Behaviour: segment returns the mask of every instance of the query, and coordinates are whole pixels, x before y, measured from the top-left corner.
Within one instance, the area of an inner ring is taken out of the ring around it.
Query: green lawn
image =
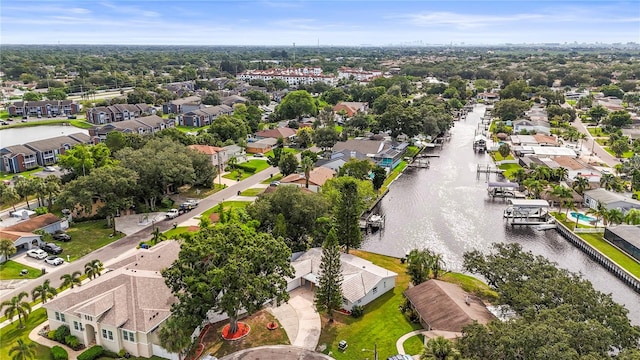
[[[414,157],[419,153],[420,150],[421,149],[416,146],[408,146],[405,155],[405,157],[409,157],[413,158]]]
[[[251,197],[256,196],[263,192],[266,189],[262,188],[251,188],[241,192],[241,196],[246,196]]]
[[[2,129],[13,128],[34,127],[42,125],[54,125],[69,124],[73,126],[85,129],[91,128],[93,125],[83,120],[75,119],[77,120],[59,119],[49,120],[30,121],[25,123],[21,122],[14,121],[8,125],[3,126]]]
[[[0,359],[10,359],[9,354],[9,350],[14,346],[18,339],[22,338],[27,343],[33,342],[28,338],[28,334],[37,326],[47,319],[46,311],[43,307],[32,312],[27,319],[26,325],[23,329],[18,329],[18,323],[17,319],[14,323],[0,329],[0,340],[1,344],[0,349]],[[36,359],[41,360],[47,360],[51,359],[49,348],[39,344],[36,344]]]
[[[21,279],[34,279],[42,275],[41,270],[37,269],[10,260],[0,265],[0,280]],[[24,269],[28,270],[28,275],[23,276],[19,273]]]
[[[114,236],[111,236],[112,232],[111,228],[106,227],[106,220],[95,220],[75,223],[66,231],[73,239],[68,242],[63,242],[53,241],[64,249],[62,256],[66,262],[66,256],[69,255],[71,262],[93,251],[119,239],[125,235],[118,233]]]
[[[196,132],[201,129],[204,129],[205,127],[186,126],[176,126],[177,129],[183,132]],[[168,118],[168,113],[167,116],[166,118]],[[164,119],[164,116],[163,117]]]
[[[458,284],[463,290],[467,292],[475,295],[485,300],[492,301],[496,300],[499,295],[486,284],[480,280],[472,276],[467,275],[459,273],[450,272],[442,276],[441,279],[448,282]]]
[[[566,103],[570,105],[575,106],[577,102],[576,100],[566,100]]]
[[[390,183],[402,173],[407,166],[407,162],[403,161],[401,161],[393,170],[385,180],[380,190],[380,193],[384,193],[388,187]]]
[[[167,230],[169,231],[164,232],[168,239],[177,239],[179,236],[180,235],[184,233],[189,232],[189,227],[176,227],[178,228]]]
[[[630,150],[622,154],[622,158],[631,158],[635,154],[633,150]],[[610,154],[615,157],[616,157],[616,154],[609,148],[611,147],[604,147],[605,150]]]
[[[605,133],[604,133],[601,128],[597,127],[587,127],[588,132],[593,136],[598,137],[606,137],[609,135]]]
[[[266,169],[270,166],[266,160],[253,159],[243,163],[243,164],[255,167],[256,169],[255,173],[251,173],[241,170],[242,169],[235,170],[227,174],[222,176],[223,177],[229,179],[236,180],[237,178],[238,171],[241,171],[241,175],[240,180],[243,180]]]
[[[225,188],[219,184],[214,184],[213,188],[195,187],[186,186],[179,189],[179,193],[184,196],[192,198],[196,198],[201,199],[205,198]],[[213,182],[215,183],[218,180],[217,175]]]
[[[343,126],[338,125],[334,125],[336,126],[334,127],[336,131],[340,134],[343,132]]]
[[[34,173],[40,172],[44,169],[42,167],[38,167],[18,174],[10,173],[4,173],[0,174],[0,180],[9,180],[13,178],[13,176],[20,175],[26,177],[32,177]]]
[[[239,208],[247,208],[245,207],[252,203],[248,201],[226,201],[221,204],[223,204],[223,208],[225,211],[234,208],[232,209]],[[219,204],[202,213],[201,216],[207,216],[207,217],[212,214],[217,212]]]
[[[491,153],[492,158],[496,161],[510,160],[514,160],[515,159],[512,154],[509,154],[506,158],[502,156],[499,152],[496,151]]]
[[[287,147],[284,147],[283,150],[283,154],[286,153],[291,153],[296,154],[301,152],[301,150]],[[264,152],[265,157],[273,157],[274,155],[273,150],[271,150],[265,153]]]
[[[284,177],[282,174],[278,174],[262,181],[261,184],[269,184],[274,181],[278,181],[282,179]]]
[[[513,173],[515,173],[518,169],[523,168],[518,164],[503,164],[499,166],[499,169],[507,170],[504,172],[504,176],[509,179],[513,179]]]
[[[399,307],[404,301],[402,293],[407,287],[410,279],[405,273],[406,267],[399,259],[357,250],[350,253],[370,261],[377,265],[398,273],[394,290],[388,292],[364,307],[364,316],[358,319],[340,314],[336,314],[334,323],[328,324],[326,316],[322,316],[322,323],[323,327],[320,338],[319,344],[326,344],[327,348],[324,353],[332,352],[332,356],[336,359],[359,359],[367,357],[373,358],[372,354],[363,354],[360,349],[372,349],[376,343],[380,359],[385,359],[393,355],[397,354],[396,343],[399,337],[411,331],[422,328],[419,324],[414,324],[408,321],[404,315],[399,311]],[[404,344],[405,350],[410,354],[419,354],[423,347],[418,336],[409,338]],[[337,345],[340,340],[346,340],[349,346],[345,352],[338,351]]]
[[[604,146],[608,145],[609,141],[609,139],[607,138],[596,138],[595,140],[599,145]]]

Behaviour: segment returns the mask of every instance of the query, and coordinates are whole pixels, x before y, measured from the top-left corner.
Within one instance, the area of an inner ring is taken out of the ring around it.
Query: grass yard
[[[225,210],[226,211],[230,209],[243,208],[241,209],[247,208],[245,207],[252,203],[248,201],[226,201],[222,203],[224,211]],[[207,217],[214,213],[218,211],[219,204],[202,213],[201,216],[205,216]]]
[[[49,119],[44,119],[46,120],[30,121],[25,123],[21,122],[15,122],[9,125],[6,125],[1,128],[5,129],[10,128],[15,128],[34,127],[42,125],[56,125],[69,124],[76,127],[80,128],[85,129],[91,128],[93,125],[83,120],[79,120],[57,119],[53,120]]]
[[[37,269],[10,260],[0,265],[0,280],[21,279],[33,279],[37,278],[42,275],[41,270]],[[24,269],[28,270],[28,275],[24,276],[19,273]]]
[[[241,196],[245,196],[252,197],[256,196],[263,192],[266,189],[262,188],[251,188],[241,192]]]
[[[281,174],[278,174],[262,181],[261,184],[269,184],[274,181],[278,181],[285,177]]]
[[[18,174],[10,173],[2,173],[0,176],[0,180],[11,180],[14,176],[19,175],[28,178],[32,177],[34,173],[40,172],[44,169],[42,167],[38,167]]]
[[[334,127],[337,133],[341,134],[343,131],[343,126],[337,125],[334,126]]]
[[[622,154],[621,158],[631,158],[635,154],[633,150],[630,150]],[[605,150],[610,154],[615,157],[616,157],[616,154],[612,151],[610,147],[604,147]]]
[[[380,190],[380,193],[384,193],[387,189],[391,182],[401,174],[407,166],[408,165],[406,161],[401,161],[398,166],[396,166],[386,179],[382,186]]]
[[[270,166],[266,160],[255,159],[242,163],[244,165],[252,166],[256,168],[256,172],[252,173],[247,172],[241,169],[239,169],[232,171],[227,174],[222,176],[223,177],[228,179],[237,180],[238,176],[237,175],[240,170],[241,174],[240,180],[243,180],[268,168]]]
[[[483,299],[491,302],[497,299],[499,295],[486,284],[480,280],[472,276],[466,275],[465,274],[449,272],[444,274],[440,279],[451,283],[458,284],[463,290],[467,292],[475,295]]]
[[[494,160],[494,161],[513,160],[515,159],[512,154],[509,154],[506,158],[502,156],[499,152],[495,151],[497,152],[492,152],[491,155]]]
[[[177,129],[183,132],[197,132],[198,130],[206,128],[206,127],[185,126],[176,126]],[[167,113],[164,116],[163,114],[163,118],[169,118]]]
[[[0,338],[1,342],[0,351],[0,359],[10,359],[9,350],[14,346],[18,339],[23,339],[27,343],[33,343],[28,337],[28,334],[37,326],[45,321],[47,317],[46,311],[43,307],[34,311],[29,315],[24,328],[18,330],[18,324],[17,319],[14,323],[0,329]],[[47,360],[51,359],[50,350],[48,347],[38,344],[36,344],[36,359],[41,360]]]
[[[286,153],[291,153],[296,154],[301,152],[301,150],[292,148],[284,147],[283,150],[283,154]],[[269,152],[264,153],[265,157],[273,157],[274,155],[273,150],[267,151]]]
[[[509,179],[513,179],[513,175],[518,169],[523,168],[518,164],[503,164],[499,166],[499,169],[507,170],[504,172],[504,176]]]
[[[332,352],[332,356],[336,359],[358,359],[366,357],[373,358],[372,354],[362,354],[361,349],[372,349],[377,344],[379,358],[384,359],[397,354],[396,343],[399,337],[411,331],[422,328],[419,324],[413,324],[399,311],[399,307],[404,301],[402,292],[407,288],[410,278],[405,272],[406,267],[399,259],[367,252],[355,250],[350,253],[370,261],[377,265],[398,273],[395,288],[364,307],[364,316],[357,319],[352,317],[336,313],[334,323],[329,324],[326,315],[322,316],[322,328],[319,344],[326,344],[327,348],[324,353]],[[403,344],[408,354],[419,354],[423,346],[417,336],[409,339]],[[340,340],[346,340],[349,346],[345,352],[338,351],[337,345]]]
[[[229,322],[227,321],[221,322],[211,327],[203,338],[204,350],[203,354],[212,353],[219,358],[237,351],[249,348],[267,345],[288,345],[290,342],[284,329],[280,326],[278,329],[272,330],[267,329],[267,324],[272,321],[277,321],[272,315],[265,310],[259,312],[240,321],[250,324],[251,329],[250,333],[244,338],[234,341],[224,341],[221,337],[221,328]]]
[[[117,240],[125,236],[121,233],[117,233],[115,236],[111,236],[112,232],[112,228],[106,226],[106,220],[94,220],[92,221],[78,222],[73,224],[66,232],[72,237],[72,241],[64,242],[52,241],[64,249],[62,256],[66,261],[66,256],[69,255],[71,262],[91,252]]]
[[[405,157],[409,157],[413,158],[414,157],[420,152],[420,148],[416,146],[408,146],[405,155]]]
[[[609,135],[602,131],[602,129],[598,127],[587,127],[588,132],[593,136],[596,137],[609,137],[607,136]]]
[[[178,190],[180,194],[190,198],[195,198],[202,199],[207,197],[225,188],[219,184],[214,184],[213,188],[194,187],[188,186],[182,187]],[[214,183],[217,179],[217,175],[215,180],[214,178]]]
[[[168,239],[177,239],[181,234],[189,232],[189,227],[176,227],[178,228],[167,230],[169,231],[164,232],[164,234],[167,238]]]

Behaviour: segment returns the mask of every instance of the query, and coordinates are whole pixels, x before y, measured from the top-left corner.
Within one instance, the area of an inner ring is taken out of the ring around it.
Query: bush
[[[246,164],[237,164],[236,167],[237,168],[245,171],[252,174],[256,172],[257,168],[253,166]]]
[[[55,346],[51,348],[51,353],[53,360],[68,360],[68,354],[66,350],[59,346]]]
[[[55,338],[56,330],[52,330],[47,333],[47,338],[51,340],[55,340]]]
[[[364,309],[363,307],[358,305],[354,305],[351,310],[351,316],[355,318],[357,318],[361,317],[364,313]]]
[[[54,340],[61,343],[65,343],[65,338],[70,335],[70,330],[68,326],[64,325],[59,327],[55,330],[54,339]]]
[[[79,355],[77,359],[80,360],[92,360],[96,359],[102,355],[104,351],[103,347],[98,345],[96,345],[86,350]]]
[[[116,359],[124,357],[122,356],[118,353],[105,349],[104,350],[102,354],[102,357],[106,357]]]
[[[76,336],[72,335],[69,335],[65,337],[65,341],[66,345],[67,345],[74,350],[77,350],[81,348],[83,346],[82,345]]]

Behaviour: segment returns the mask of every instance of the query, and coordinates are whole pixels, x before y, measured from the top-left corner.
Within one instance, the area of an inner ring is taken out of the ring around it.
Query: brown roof
[[[334,177],[336,173],[335,171],[329,168],[323,167],[317,167],[312,170],[309,175],[309,184],[313,185],[322,186],[326,183],[326,181]],[[305,174],[292,173],[279,181],[282,183],[289,183],[306,184]]]
[[[552,144],[557,145],[558,143],[555,137],[549,135],[541,134],[535,134],[533,136],[539,144]]]
[[[55,215],[50,213],[47,213],[18,223],[18,224],[7,227],[3,230],[7,231],[11,231],[24,232],[29,233],[33,231],[55,223],[62,220]]]
[[[495,318],[488,310],[482,302],[464,292],[458,285],[432,279],[411,288],[407,289],[404,293],[420,316],[422,320],[426,322],[432,330],[439,330],[460,332],[463,327],[476,321],[482,324],[489,322]]]
[[[568,156],[558,156],[553,159],[553,161],[554,161],[559,165],[569,170],[579,170],[587,168],[587,166],[581,162],[572,157]]]
[[[214,155],[221,151],[226,150],[223,148],[206,145],[189,145],[188,148],[192,149],[198,152],[208,155]]]
[[[286,127],[279,127],[279,128],[260,131],[256,133],[256,136],[264,138],[276,138],[276,139],[280,137],[285,138],[285,139],[295,135],[296,134],[296,130]]]
[[[35,234],[29,232],[25,232],[11,231],[0,230],[0,239],[6,239],[10,240],[14,242],[22,237],[29,236],[35,236]]]

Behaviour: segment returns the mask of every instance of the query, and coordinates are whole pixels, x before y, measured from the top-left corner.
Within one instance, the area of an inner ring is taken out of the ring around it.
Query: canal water
[[[640,296],[590,258],[559,235],[555,230],[537,231],[529,227],[513,227],[505,222],[503,211],[507,205],[503,199],[491,200],[487,194],[487,185],[485,173],[477,180],[476,173],[477,164],[491,164],[491,158],[485,154],[475,153],[472,147],[474,132],[484,112],[484,106],[476,105],[473,112],[469,113],[466,120],[458,121],[451,130],[452,137],[442,150],[434,150],[439,157],[430,159],[431,165],[429,169],[407,169],[391,186],[389,192],[378,205],[375,211],[386,216],[385,230],[366,234],[363,246],[364,250],[402,258],[412,248],[426,248],[443,255],[449,270],[462,271],[463,252],[476,249],[487,252],[491,244],[497,242],[519,243],[526,250],[542,256],[573,272],[580,273],[593,284],[596,289],[605,293],[611,293],[615,301],[625,305],[630,312],[629,316],[634,324],[640,325]],[[493,174],[491,180],[496,181]]]
[[[17,128],[0,129],[0,148],[27,143],[28,142],[52,138],[59,136],[77,133],[83,133],[88,135],[88,130],[78,128],[73,126],[51,125],[38,126]]]

